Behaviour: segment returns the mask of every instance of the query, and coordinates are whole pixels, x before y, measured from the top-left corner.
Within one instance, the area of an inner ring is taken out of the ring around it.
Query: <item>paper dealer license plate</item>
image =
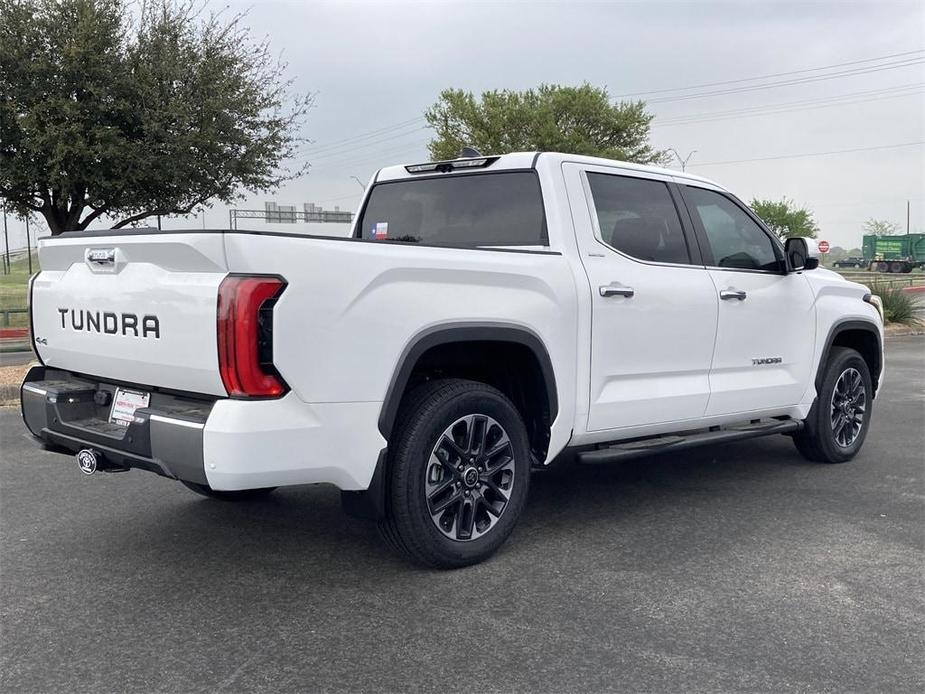
[[[134,421],[134,414],[137,409],[147,407],[150,400],[150,393],[128,390],[118,387],[113,398],[112,407],[109,420],[111,423],[127,427]]]

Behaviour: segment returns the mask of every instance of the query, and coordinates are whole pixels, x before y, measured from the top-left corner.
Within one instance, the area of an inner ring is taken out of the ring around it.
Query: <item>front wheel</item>
[[[434,568],[456,568],[477,563],[491,556],[511,533],[526,503],[530,472],[530,450],[525,427],[517,409],[500,391],[483,383],[453,379],[428,382],[409,395],[398,417],[400,424],[390,444],[386,518],[379,523],[382,534],[393,547],[413,562]]]
[[[825,368],[819,392],[801,431],[794,436],[795,445],[801,454],[810,461],[829,463],[840,463],[849,461],[858,453],[864,443],[870,422],[873,394],[872,380],[867,364],[857,351],[843,347],[834,347]]]
[[[210,498],[225,501],[242,501],[251,500],[263,497],[275,490],[276,487],[242,490],[225,491],[219,490],[215,490],[206,485],[180,480],[183,485],[197,494]]]

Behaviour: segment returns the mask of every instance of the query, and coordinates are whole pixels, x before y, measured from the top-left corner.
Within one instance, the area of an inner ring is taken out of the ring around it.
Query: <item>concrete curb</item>
[[[0,353],[27,351],[31,350],[29,341],[18,340],[0,340]]]
[[[925,335],[925,326],[912,326],[895,324],[884,327],[885,338],[889,339],[897,337],[915,336],[920,335]]]

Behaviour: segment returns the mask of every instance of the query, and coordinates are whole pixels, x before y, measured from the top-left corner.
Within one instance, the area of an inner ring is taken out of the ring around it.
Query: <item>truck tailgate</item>
[[[223,233],[135,233],[130,232],[105,236],[61,237],[43,242],[39,254],[42,270],[32,283],[31,302],[33,335],[40,358],[49,366],[118,381],[213,395],[226,395],[218,369],[216,314],[218,287],[227,273]]]

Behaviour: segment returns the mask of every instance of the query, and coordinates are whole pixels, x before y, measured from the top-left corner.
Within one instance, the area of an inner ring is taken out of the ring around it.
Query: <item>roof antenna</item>
[[[461,150],[458,158],[472,158],[481,157],[482,155],[478,150],[472,147],[468,146],[463,146]]]

